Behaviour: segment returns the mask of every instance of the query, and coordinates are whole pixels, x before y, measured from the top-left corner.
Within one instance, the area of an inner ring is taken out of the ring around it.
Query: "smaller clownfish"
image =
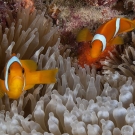
[[[80,31],[77,36],[77,42],[90,42],[91,40],[90,51],[90,55],[92,58],[96,58],[105,50],[107,46],[114,45],[119,45],[124,43],[122,38],[118,37],[114,37],[118,34],[122,34],[121,33],[130,31],[134,29],[135,27],[135,20],[132,21],[125,18],[115,18],[103,24],[97,29],[96,33],[93,37],[88,28],[85,28]]]
[[[9,60],[6,65],[4,69],[4,72],[5,80],[0,79],[0,97],[4,96],[4,92],[5,93],[12,99],[16,99],[19,98],[23,91],[26,90],[33,88],[35,84],[46,84],[55,83],[56,81],[56,77],[55,79],[56,74],[58,71],[58,69],[46,70],[36,71],[37,67],[37,63],[32,60],[19,60],[16,55],[13,54],[13,55]]]

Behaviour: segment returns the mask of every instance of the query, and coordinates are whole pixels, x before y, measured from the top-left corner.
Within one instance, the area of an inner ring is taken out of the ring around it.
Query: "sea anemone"
[[[68,57],[63,57],[59,54],[59,50],[56,51],[57,44],[51,49],[51,52],[55,52],[50,56],[49,60],[55,67],[59,66],[58,81],[56,85],[49,85],[43,88],[40,84],[33,92],[27,95],[22,95],[18,101],[15,100],[10,104],[8,97],[5,97],[1,102],[1,118],[2,124],[0,125],[1,133],[14,134],[40,134],[49,134],[53,133],[54,135],[61,134],[67,134],[71,135],[80,134],[89,135],[94,134],[96,135],[101,134],[105,134],[107,135],[112,133],[115,135],[120,134],[124,134],[130,131],[133,135],[134,121],[133,117],[135,108],[133,104],[134,100],[134,90],[135,84],[131,77],[127,77],[118,73],[119,72],[111,73],[111,72],[107,75],[99,75],[94,68],[90,69],[87,65],[83,68],[74,63],[74,68],[71,63],[72,60]],[[39,61],[41,62],[39,67],[42,68],[42,63],[45,63],[45,67],[51,68],[53,66],[45,60],[43,54]],[[46,56],[50,54],[50,51],[46,55]]]
[[[135,47],[134,49],[135,43],[135,35],[133,31],[132,34],[132,42],[127,44],[126,46],[125,44],[124,51],[123,51],[119,51],[122,50],[122,47],[119,47],[119,50],[116,49],[114,50],[117,55],[113,55],[110,51],[110,57],[111,55],[110,59],[108,56],[105,61],[101,61],[102,66],[103,64],[104,73],[106,74],[108,70],[112,70],[110,71],[114,73],[116,70],[121,74],[126,75],[128,77],[133,77],[131,78],[135,79],[135,74],[134,76],[135,70],[135,54],[134,56],[135,52]],[[121,54],[119,53],[121,52]]]
[[[13,53],[14,53],[18,54],[20,58],[26,58],[28,59],[32,57],[32,59],[36,58],[36,62],[37,62],[38,56],[42,50],[44,54],[45,53],[48,46],[53,46],[57,41],[59,36],[58,32],[58,28],[52,24],[51,18],[48,17],[50,16],[45,15],[45,11],[42,12],[35,9],[36,10],[31,11],[31,6],[29,7],[25,7],[25,8],[20,5],[18,5],[18,10],[16,15],[17,17],[14,21],[12,14],[12,13],[9,9],[9,11],[6,15],[6,20],[8,24],[9,27],[7,29],[6,27],[3,34],[2,30],[2,26],[0,24],[0,56],[1,62],[0,60],[1,69],[4,68],[6,62],[11,55]]]

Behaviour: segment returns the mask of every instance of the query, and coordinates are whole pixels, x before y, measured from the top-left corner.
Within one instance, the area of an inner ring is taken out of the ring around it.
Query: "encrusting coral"
[[[102,74],[94,68],[91,68],[85,64],[84,68],[80,67],[70,56],[70,50],[62,51],[59,50],[60,44],[60,40],[57,26],[52,26],[52,20],[47,16],[45,12],[40,12],[35,10],[31,13],[30,8],[25,8],[20,6],[18,11],[16,21],[12,21],[10,17],[9,27],[5,29],[5,33],[1,31],[0,39],[1,37],[0,51],[1,69],[5,64],[7,59],[13,52],[18,53],[19,58],[26,58],[35,60],[38,64],[38,69],[49,69],[58,67],[59,71],[57,77],[57,83],[48,85],[39,85],[30,91],[28,92],[24,92],[18,100],[11,100],[6,96],[0,100],[0,134],[5,135],[35,135],[96,135],[131,135],[135,134],[135,108],[134,104],[135,98],[135,84],[134,77],[127,73],[122,74],[122,68],[117,70],[121,61],[120,59],[113,56],[107,60],[101,63],[107,66],[103,68]],[[127,65],[130,65],[134,60],[134,49],[129,46],[125,51],[122,58]],[[134,71],[134,66],[129,67]],[[116,66],[113,69],[112,65]]]

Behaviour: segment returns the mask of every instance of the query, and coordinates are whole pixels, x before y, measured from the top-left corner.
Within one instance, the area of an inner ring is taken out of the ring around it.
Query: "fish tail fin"
[[[58,69],[51,69],[53,70],[48,70],[38,71],[38,72],[40,75],[40,80],[39,78],[40,82],[38,83],[42,84],[45,84],[56,83],[56,74],[58,71]]]
[[[131,21],[134,23],[135,25],[135,19]]]
[[[31,88],[32,88],[32,84],[34,86],[36,84],[47,84],[56,83],[56,74],[58,71],[58,69],[52,69],[50,70],[43,70],[39,71],[27,72],[26,79],[26,86],[25,90],[28,88],[26,87]]]
[[[81,30],[80,31],[77,36],[76,41],[79,42],[88,42],[92,40],[93,36],[88,28],[84,28]]]

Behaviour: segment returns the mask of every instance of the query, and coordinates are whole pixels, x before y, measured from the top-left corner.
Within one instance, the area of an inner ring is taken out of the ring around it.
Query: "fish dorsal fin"
[[[88,42],[92,40],[93,38],[93,36],[88,28],[82,28],[84,29],[80,30],[77,36],[77,40],[76,38],[77,42]]]
[[[21,63],[23,68],[28,71],[33,71],[37,70],[37,65],[35,61],[31,60],[20,60]]]
[[[114,44],[119,45],[124,44],[124,42],[122,38],[120,37],[116,37],[114,38],[107,44],[112,45],[116,45]]]

